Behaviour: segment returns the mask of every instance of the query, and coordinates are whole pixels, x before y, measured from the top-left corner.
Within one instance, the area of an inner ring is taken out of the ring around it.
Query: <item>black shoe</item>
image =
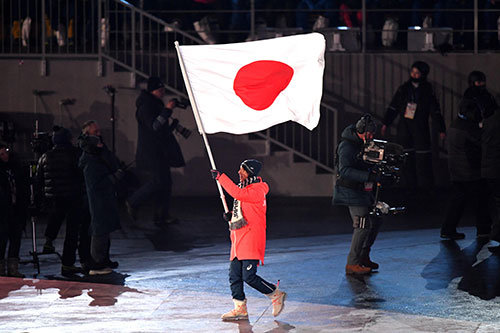
[[[453,232],[451,233],[441,233],[441,238],[445,239],[458,240],[466,238],[464,233]]]
[[[82,268],[83,274],[88,275],[91,268],[91,264],[87,262],[81,262],[81,266]]]
[[[89,273],[89,275],[102,275],[109,274],[113,272],[113,270],[109,267],[108,266],[106,262],[102,263],[93,263],[90,268]]]
[[[105,263],[107,266],[108,267],[112,269],[115,269],[119,267],[119,262],[115,261],[111,261],[109,258]]]
[[[362,266],[371,268],[373,270],[377,270],[379,268],[379,264],[372,261],[371,261],[369,257],[363,257],[365,258],[361,258],[361,264]]]
[[[71,266],[63,265],[62,264],[61,271],[61,275],[66,276],[72,276],[76,274],[83,273],[84,273],[84,269],[83,268],[72,265]]]

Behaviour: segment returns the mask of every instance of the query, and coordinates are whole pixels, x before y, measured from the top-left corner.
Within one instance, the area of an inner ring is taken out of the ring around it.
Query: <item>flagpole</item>
[[[174,42],[176,49],[177,53],[181,70],[186,87],[194,116],[198,129],[203,139],[208,155],[211,165],[212,169],[216,169],[215,163],[209,143],[205,132],[203,126],[196,103],[189,80],[187,74],[182,56],[180,52],[178,40]],[[229,210],[225,198],[223,190],[219,182],[216,179],[216,183],[220,194],[220,197],[226,214]]]

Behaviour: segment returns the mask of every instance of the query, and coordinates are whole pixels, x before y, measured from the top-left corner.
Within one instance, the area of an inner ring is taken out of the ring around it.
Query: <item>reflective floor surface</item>
[[[288,293],[285,309],[278,318],[272,316],[268,298],[246,286],[250,321],[230,323],[220,321],[219,316],[232,307],[227,275],[229,245],[227,241],[194,241],[189,246],[158,250],[163,235],[165,242],[177,238],[166,230],[130,231],[113,235],[111,254],[121,265],[110,275],[93,277],[77,276],[70,278],[60,276],[60,263],[56,255],[40,256],[41,274],[35,279],[0,278],[0,332],[500,332],[500,256],[493,252],[496,242],[476,242],[474,228],[462,228],[467,237],[459,241],[441,241],[438,229],[382,231],[372,250],[372,259],[380,264],[380,271],[364,277],[345,276],[344,269],[351,234],[273,239],[268,240],[265,265],[259,268],[259,275],[270,281],[280,280],[280,288]],[[19,269],[28,276],[34,273],[33,264],[25,264]],[[22,253],[29,254],[30,242],[24,239]],[[63,240],[57,239],[56,247],[61,248]]]

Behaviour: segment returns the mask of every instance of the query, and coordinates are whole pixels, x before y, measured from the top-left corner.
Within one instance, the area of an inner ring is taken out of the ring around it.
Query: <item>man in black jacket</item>
[[[0,143],[0,276],[25,277],[18,270],[22,231],[25,225],[27,217],[26,213],[28,206],[28,181],[27,172],[23,170],[20,160],[17,157],[5,144]],[[7,259],[4,258],[7,252]]]
[[[337,177],[332,201],[333,205],[341,205],[348,206],[353,225],[353,235],[345,269],[347,274],[368,274],[380,266],[370,260],[369,253],[378,233],[381,223],[381,219],[370,215],[369,213],[374,204],[374,197],[373,192],[376,180],[376,174],[371,171],[371,166],[361,158],[364,143],[372,139],[377,127],[368,113],[356,123],[345,128],[341,136],[342,140],[338,147],[337,154],[338,154]]]
[[[441,228],[441,237],[447,239],[463,239],[466,234],[457,232],[456,228],[467,204],[470,203],[476,216],[477,238],[489,238],[491,222],[488,206],[489,196],[487,185],[481,177],[481,129],[479,124],[482,120],[482,106],[472,99],[469,88],[462,99],[457,119],[452,123],[448,132],[448,163],[452,187],[452,191],[446,213],[445,219]]]
[[[432,187],[434,183],[432,164],[431,137],[429,126],[429,116],[431,117],[434,125],[437,126],[442,141],[445,137],[445,124],[440,109],[438,101],[434,93],[432,85],[427,80],[427,76],[430,70],[428,64],[421,61],[417,61],[411,67],[409,80],[399,87],[392,100],[385,114],[381,131],[382,136],[385,136],[387,129],[399,115],[399,120],[397,130],[397,143],[401,144],[408,154],[407,163],[404,169],[404,174],[407,184],[410,189],[415,189],[418,187],[428,189]]]
[[[82,133],[79,139],[79,146],[83,151],[79,161],[79,167],[83,171],[91,219],[90,227],[91,241],[91,252],[92,262],[89,274],[93,275],[110,274],[114,268],[118,267],[118,263],[111,261],[109,257],[110,241],[110,233],[121,228],[118,204],[115,187],[117,182],[123,178],[124,174],[123,170],[119,169],[117,160],[111,151],[107,148],[102,139],[99,126],[96,122],[91,120],[86,122],[82,127]]]
[[[54,147],[42,155],[39,161],[37,174],[42,187],[44,196],[50,204],[51,210],[49,215],[47,228],[45,232],[46,240],[44,251],[48,252],[63,222],[66,221],[66,233],[63,250],[61,275],[69,275],[82,272],[82,269],[74,265],[76,260],[75,254],[78,247],[81,265],[84,269],[90,265],[90,238],[88,233],[89,221],[85,218],[83,201],[84,193],[83,175],[78,166],[81,151],[72,144],[70,130],[55,125],[52,139]]]
[[[156,224],[160,226],[166,223],[176,222],[174,218],[170,216],[170,202],[172,186],[171,167],[181,167],[185,165],[184,159],[181,150],[173,132],[178,123],[177,119],[169,119],[176,104],[174,99],[170,100],[165,107],[163,100],[165,93],[164,85],[158,77],[150,77],[147,83],[147,90],[142,91],[136,102],[137,109],[136,114],[138,125],[138,137],[136,157],[136,165],[144,184],[129,197],[126,203],[128,211],[134,220],[136,219],[136,208],[146,200],[152,197],[155,211],[154,219]]]

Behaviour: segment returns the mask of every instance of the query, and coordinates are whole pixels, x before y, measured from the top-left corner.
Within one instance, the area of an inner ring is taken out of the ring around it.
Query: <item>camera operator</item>
[[[171,118],[172,110],[176,105],[176,99],[170,100],[165,107],[163,100],[165,89],[163,82],[157,77],[149,77],[147,84],[147,90],[143,90],[136,101],[137,110],[136,117],[138,124],[138,138],[136,156],[136,165],[139,173],[139,177],[143,183],[141,187],[127,199],[126,203],[128,212],[134,221],[137,219],[136,209],[147,199],[153,199],[154,209],[154,220],[156,225],[160,226],[177,221],[170,214],[170,203],[172,186],[171,167],[181,167],[185,165],[184,159],[179,145],[173,133],[178,125],[178,121]]]
[[[118,263],[111,261],[109,257],[110,241],[110,233],[120,228],[120,221],[117,197],[116,196],[115,185],[124,177],[124,171],[118,168],[118,161],[112,153],[103,142],[98,124],[94,121],[90,120],[85,123],[82,127],[82,133],[79,138],[79,146],[83,151],[79,161],[79,166],[83,171],[85,182],[91,219],[90,227],[91,241],[91,253],[92,261],[89,273],[91,275],[111,274],[113,268],[118,267]]]
[[[5,276],[22,278],[25,276],[18,271],[19,261],[19,255],[21,244],[21,237],[27,218],[27,209],[29,204],[28,177],[15,153],[11,152],[5,144],[0,143],[0,276]],[[5,260],[5,255],[7,251],[7,243],[8,245],[8,251],[7,260]]]
[[[431,138],[429,126],[429,117],[432,118],[433,123],[438,129],[441,141],[445,139],[445,124],[441,114],[440,107],[432,86],[427,80],[427,76],[430,70],[429,65],[421,61],[417,61],[410,68],[410,79],[398,88],[385,114],[381,131],[382,136],[385,136],[387,129],[399,115],[399,120],[397,130],[397,142],[403,146],[408,155],[405,176],[405,180],[409,189],[415,190],[419,187],[425,190],[432,188],[434,181],[432,166]]]
[[[50,211],[47,226],[45,233],[46,241],[44,248],[44,253],[55,251],[52,241],[56,238],[63,221],[66,221],[66,232],[63,250],[61,275],[70,275],[81,272],[90,265],[90,238],[88,232],[89,223],[83,210],[84,188],[82,171],[78,168],[78,161],[82,152],[72,144],[71,132],[66,128],[55,126],[52,137],[53,148],[42,155],[38,163],[37,177],[43,189],[43,194],[50,206]],[[75,254],[78,247],[82,268],[74,266],[76,259]]]
[[[379,180],[369,164],[362,159],[364,144],[372,139],[377,126],[368,113],[353,124],[344,129],[341,136],[342,140],[337,149],[337,178],[334,190],[332,204],[348,206],[354,229],[350,251],[347,258],[346,274],[367,274],[379,267],[377,263],[371,261],[369,256],[370,250],[377,236],[381,223],[381,219],[369,214],[375,203],[374,196],[375,182]]]
[[[441,230],[441,237],[448,239],[464,239],[466,234],[457,232],[456,228],[468,202],[473,207],[476,219],[477,237],[487,239],[490,233],[492,221],[488,206],[490,199],[490,193],[486,181],[481,178],[481,141],[483,117],[489,117],[498,107],[494,97],[486,90],[486,77],[484,73],[478,71],[474,71],[469,74],[469,87],[464,93],[457,117],[451,125],[448,137],[448,163],[452,187],[452,191],[445,218]],[[496,150],[500,149],[497,145]]]

